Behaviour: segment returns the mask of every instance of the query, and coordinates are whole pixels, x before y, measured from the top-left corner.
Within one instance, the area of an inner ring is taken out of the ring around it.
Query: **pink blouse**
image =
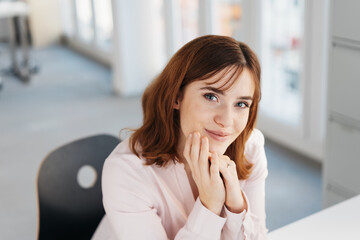
[[[220,216],[215,214],[203,206],[199,198],[195,200],[183,164],[179,163],[173,163],[161,168],[155,165],[145,166],[144,161],[133,154],[129,148],[129,139],[125,140],[119,144],[105,161],[103,170],[102,179],[103,202],[106,213],[92,239],[152,239],[156,240],[171,239],[224,239],[228,240],[237,239],[266,239],[265,208],[265,180],[268,174],[266,158],[264,148],[264,136],[259,130],[255,129],[246,144],[245,155],[254,166],[251,176],[246,180],[240,181],[240,185],[248,204],[248,210],[238,214],[232,213],[225,206]]]

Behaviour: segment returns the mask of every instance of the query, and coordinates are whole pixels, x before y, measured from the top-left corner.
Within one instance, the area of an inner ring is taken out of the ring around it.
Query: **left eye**
[[[236,106],[242,108],[246,108],[250,106],[245,102],[238,102],[236,105]]]
[[[212,101],[217,101],[217,97],[213,94],[207,93],[209,94],[205,94],[204,97],[209,100]]]

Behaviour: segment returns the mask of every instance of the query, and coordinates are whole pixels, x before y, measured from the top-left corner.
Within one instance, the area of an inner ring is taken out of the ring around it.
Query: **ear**
[[[178,93],[180,94],[177,94],[177,96],[173,105],[173,108],[177,110],[181,109],[180,108],[180,104],[182,99],[182,93]]]
[[[174,101],[173,107],[174,109],[179,110],[180,106],[180,102],[179,98],[176,98],[175,103]]]

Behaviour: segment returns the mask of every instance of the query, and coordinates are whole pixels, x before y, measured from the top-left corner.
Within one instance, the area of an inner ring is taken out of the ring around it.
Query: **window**
[[[111,44],[112,35],[113,29],[113,20],[112,15],[111,0],[94,0],[95,18],[95,30],[97,39],[96,40],[100,47],[106,48],[110,48]]]
[[[278,120],[288,125],[297,126],[301,125],[302,111],[302,96],[301,91],[302,51],[304,20],[304,1],[300,0],[294,0],[290,1],[286,0],[263,0],[261,12],[263,17],[262,20],[261,57],[263,70],[262,79],[262,97],[261,112],[270,117]]]
[[[93,40],[94,36],[93,22],[93,18],[94,14],[93,15],[91,4],[91,0],[76,0],[76,15],[77,19],[76,20],[78,32],[78,36],[83,40],[89,42]]]
[[[112,44],[113,24],[111,0],[62,0],[60,2],[63,30],[66,39],[69,46],[84,53],[105,64],[110,65],[111,61],[110,56]]]
[[[182,43],[184,44],[199,36],[199,4],[198,0],[177,0],[180,7],[180,12],[181,20],[180,18],[181,25],[181,29]]]
[[[216,3],[216,7],[214,8],[215,12],[215,18],[214,27],[217,34],[229,36],[239,39],[241,34],[243,14],[243,0],[217,0]]]

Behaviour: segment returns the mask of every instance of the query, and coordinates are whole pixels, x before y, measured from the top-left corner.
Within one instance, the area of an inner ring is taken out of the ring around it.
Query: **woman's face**
[[[222,156],[228,147],[241,133],[244,129],[248,121],[249,111],[252,102],[255,86],[250,72],[245,68],[235,81],[231,87],[226,90],[219,90],[227,87],[226,82],[234,73],[227,68],[210,78],[205,80],[195,81],[186,86],[182,94],[182,98],[175,103],[174,108],[179,110],[180,118],[180,125],[181,129],[178,150],[180,155],[182,156],[186,138],[189,134],[196,131],[209,139],[210,152],[216,152]],[[223,76],[218,82],[211,84],[214,80],[219,78],[219,76]]]

